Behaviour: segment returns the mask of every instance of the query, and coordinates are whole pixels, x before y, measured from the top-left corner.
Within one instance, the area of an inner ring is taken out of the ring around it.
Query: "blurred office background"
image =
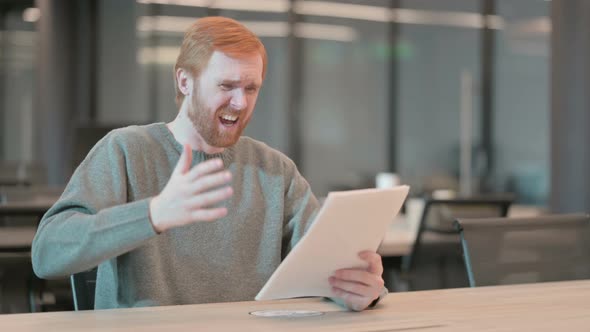
[[[64,184],[79,160],[102,131],[125,125],[172,120],[177,112],[173,100],[172,68],[186,27],[196,18],[211,15],[229,16],[245,23],[260,36],[270,53],[268,75],[247,135],[263,141],[293,157],[319,197],[332,190],[370,186],[377,172],[394,172],[418,194],[436,189],[460,189],[461,151],[470,153],[470,188],[474,191],[514,191],[521,202],[540,205],[547,204],[550,178],[549,104],[550,2],[542,0],[367,0],[300,1],[278,0],[219,1],[199,0],[151,0],[0,1],[1,50],[0,107],[0,158],[16,175],[2,174],[2,181]]]
[[[292,157],[319,197],[333,190],[373,187],[376,173],[396,173],[402,183],[410,184],[413,197],[448,189],[462,194],[513,193],[517,204],[562,210],[587,210],[590,200],[588,175],[588,104],[582,87],[587,86],[589,48],[583,37],[590,29],[584,22],[590,13],[583,0],[204,0],[0,0],[0,187],[64,186],[76,165],[99,138],[114,127],[172,120],[176,114],[173,90],[173,67],[185,29],[198,17],[221,15],[238,19],[260,36],[269,54],[268,72],[253,119],[245,134],[263,141]]]

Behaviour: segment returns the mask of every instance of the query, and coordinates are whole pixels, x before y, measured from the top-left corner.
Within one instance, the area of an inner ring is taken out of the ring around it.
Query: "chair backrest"
[[[521,218],[458,219],[456,225],[460,232],[466,267],[471,287],[479,286],[526,283],[584,279],[590,279],[590,216],[586,214],[568,214]]]
[[[74,307],[76,311],[85,310],[93,310],[94,306],[96,283],[97,268],[79,273],[70,276],[71,288],[74,301]]]
[[[472,218],[505,217],[513,200],[511,196],[480,197],[449,199],[426,199],[415,241],[410,254],[402,258],[402,272],[412,274],[412,279],[418,280],[420,274],[424,275],[423,282],[424,286],[419,286],[416,282],[411,286],[414,290],[423,289],[461,287],[467,287],[468,283],[463,264],[460,238],[458,232],[453,225],[454,220],[458,218]],[[435,282],[428,286],[426,280],[434,280],[438,278]]]

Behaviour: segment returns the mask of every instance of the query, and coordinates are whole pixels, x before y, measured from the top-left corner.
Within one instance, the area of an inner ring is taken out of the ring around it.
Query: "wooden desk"
[[[587,331],[590,326],[590,280],[568,282],[473,288],[401,293],[390,294],[377,308],[360,313],[345,312],[333,303],[317,299],[300,299],[294,300],[211,304],[72,312],[0,315],[0,326],[7,331],[39,332],[52,331],[68,332],[75,331],[292,331],[460,331]],[[299,318],[266,318],[250,316],[249,312],[260,310],[316,310],[324,312],[322,316]]]

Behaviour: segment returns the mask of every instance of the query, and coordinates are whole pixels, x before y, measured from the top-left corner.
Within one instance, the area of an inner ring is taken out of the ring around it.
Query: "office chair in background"
[[[569,214],[522,218],[459,219],[455,224],[460,233],[466,269],[471,287],[479,286],[542,282],[583,279],[590,279],[590,216],[586,214]]]
[[[97,268],[95,268],[90,270],[78,273],[70,276],[71,287],[74,303],[74,307],[76,311],[85,310],[94,310],[95,295],[97,271]]]
[[[453,226],[454,220],[458,218],[475,218],[498,217],[506,216],[513,200],[511,196],[480,197],[449,199],[427,199],[425,203],[414,245],[409,255],[402,257],[401,272],[396,282],[398,290],[419,290],[464,287],[468,287],[468,281],[463,262],[460,238],[458,232]]]

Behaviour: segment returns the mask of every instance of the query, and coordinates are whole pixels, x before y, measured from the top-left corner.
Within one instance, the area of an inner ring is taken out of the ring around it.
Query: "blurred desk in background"
[[[39,222],[43,216],[51,207],[56,200],[47,200],[23,201],[16,202],[0,203],[0,252],[29,251],[31,247],[32,240],[35,234]]]
[[[0,187],[0,222],[4,226],[19,226],[27,224],[30,226],[36,226],[43,216],[53,205],[60,197],[64,189],[63,187],[33,186],[29,187]],[[31,225],[31,221],[35,221],[34,225]]]
[[[0,230],[0,252],[29,252],[31,249],[31,245],[37,229],[30,227],[2,227]]]
[[[425,203],[423,199],[419,198],[408,198],[405,204],[405,214],[399,213],[390,225],[380,246],[377,252],[383,257],[399,257],[404,256],[410,253],[416,238],[417,233],[420,220]]]
[[[425,200],[414,198],[408,200],[406,207],[406,214],[399,214],[390,225],[378,250],[379,254],[384,257],[394,257],[405,256],[411,252],[418,230],[420,220]],[[547,212],[545,208],[536,206],[520,205],[512,205],[508,212],[508,217],[530,217],[542,215]]]
[[[406,215],[398,215],[389,227],[381,244],[378,250],[379,254],[384,257],[392,257],[404,256],[410,253],[416,237],[417,229],[417,225],[413,224],[413,221],[409,220]]]
[[[45,213],[49,210],[56,200],[49,199],[45,200],[24,201],[0,203],[0,217],[28,216],[38,218],[39,221]]]
[[[384,267],[383,277],[386,287],[392,291],[398,288],[397,286],[398,282],[396,277],[399,273],[402,257],[411,253],[415,241],[424,204],[424,200],[413,198],[407,200],[405,208],[405,214],[399,213],[389,226],[380,246],[377,251],[382,257],[383,269]]]

